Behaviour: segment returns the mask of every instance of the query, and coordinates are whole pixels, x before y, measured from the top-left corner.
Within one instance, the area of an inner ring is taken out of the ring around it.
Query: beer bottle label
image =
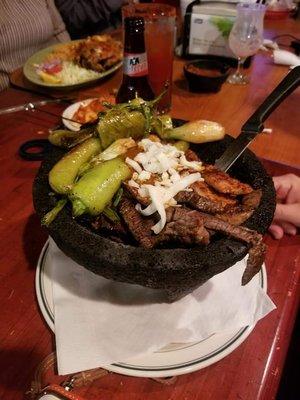
[[[134,53],[125,53],[124,56],[123,64],[124,74],[126,75],[135,77],[144,76],[148,74],[148,70],[147,55],[146,53],[132,54]]]

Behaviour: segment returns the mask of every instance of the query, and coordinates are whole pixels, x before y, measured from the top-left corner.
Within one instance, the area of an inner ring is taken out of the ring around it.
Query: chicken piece
[[[224,209],[229,208],[237,204],[237,199],[233,198],[230,196],[222,194],[216,192],[208,186],[205,182],[201,181],[197,181],[191,185],[191,187],[195,193],[212,201],[216,203],[217,203],[221,204]]]
[[[234,226],[213,216],[208,215],[203,213],[200,213],[203,219],[205,228],[224,233],[229,236],[244,242],[252,246],[249,251],[249,256],[247,261],[247,265],[242,277],[242,285],[246,285],[260,269],[264,260],[266,249],[266,247],[262,240],[262,235],[254,231],[244,227],[238,226]]]
[[[185,155],[185,156],[187,160],[193,162],[191,161],[195,161],[200,162],[201,161],[197,154],[193,151],[193,150],[190,149],[186,150]]]
[[[218,192],[225,194],[229,194],[235,196],[240,195],[250,194],[253,190],[250,185],[241,182],[231,177],[226,173],[218,169],[211,165],[207,165],[201,174],[205,182],[214,189]]]
[[[231,209],[226,212],[222,213],[218,213],[214,216],[216,217],[223,221],[227,222],[235,226],[238,226],[242,224],[247,220],[250,218],[254,211],[255,210],[243,210],[241,206],[238,206],[232,209]]]
[[[97,36],[93,36],[81,41],[77,43],[75,61],[84,68],[91,69],[98,72],[102,72],[108,69],[122,59],[122,44],[108,35],[99,35]]]
[[[119,211],[129,230],[138,243],[144,248],[149,249],[154,247],[155,241],[151,228],[156,222],[151,218],[143,218],[141,214],[135,209],[135,205],[132,200],[122,195],[119,205]]]
[[[231,177],[226,173],[216,168],[212,165],[205,165],[204,169],[201,173],[203,178],[206,183],[218,192],[224,194],[228,194],[232,196],[242,195],[251,193],[253,189],[247,184],[241,182]],[[201,161],[196,153],[190,149],[185,152],[186,159],[189,161]]]
[[[242,204],[245,210],[246,208],[249,209],[253,210],[255,209],[259,206],[261,199],[262,195],[262,191],[261,189],[258,189],[254,190],[250,193],[243,196],[242,200]]]
[[[156,244],[163,242],[174,241],[178,241],[187,245],[200,244],[205,244],[205,245],[209,243],[209,234],[205,228],[203,224],[203,219],[197,211],[184,208],[172,207],[167,208],[167,223],[165,227],[161,233],[156,237]]]
[[[240,225],[249,219],[259,205],[261,199],[262,193],[261,189],[258,189],[244,196],[243,195],[242,204],[225,211],[224,213],[220,213],[216,214],[216,217],[222,220],[230,223],[236,226]]]

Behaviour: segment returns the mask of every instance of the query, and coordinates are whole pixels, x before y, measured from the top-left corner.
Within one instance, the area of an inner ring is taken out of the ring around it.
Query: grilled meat
[[[243,210],[241,206],[238,206],[232,209],[231,209],[226,212],[222,213],[217,213],[215,216],[221,220],[229,223],[235,226],[238,226],[242,224],[247,220],[250,218],[254,211],[255,210]]]
[[[202,172],[202,176],[207,184],[218,192],[225,194],[229,194],[235,196],[240,195],[250,194],[253,190],[249,185],[241,182],[231,177],[226,173],[208,164]]]
[[[125,182],[123,182],[123,186],[128,194],[139,203],[144,206],[148,206],[150,203],[150,199],[147,197],[140,196],[138,192],[138,189],[132,186]]]
[[[253,190],[250,185],[241,182],[231,177],[226,173],[216,168],[212,165],[205,165],[204,169],[201,173],[203,178],[205,182],[197,182],[192,186],[194,191],[199,194],[221,203],[227,206],[231,206],[237,203],[233,197],[240,195],[245,195],[250,194]],[[185,154],[187,161],[201,161],[196,153],[192,150],[188,149]]]
[[[122,46],[120,42],[114,39],[108,35],[104,35],[100,36],[95,35],[79,42],[76,48],[76,54],[75,61],[84,68],[91,69],[98,72],[102,72],[107,70],[121,60],[122,56]]]
[[[190,192],[184,191],[180,192],[176,195],[175,200],[179,203],[186,204],[191,206],[201,211],[211,213],[213,214],[223,212],[227,208],[232,205],[236,204],[236,200],[218,194],[214,194],[207,185],[203,182],[197,182],[191,185],[191,189],[194,190]],[[131,186],[126,183],[122,183],[124,187],[131,197],[135,199],[139,203],[144,206],[150,205],[150,199],[147,197],[140,196],[137,188]]]
[[[237,200],[234,198],[228,195],[221,194],[216,192],[211,188],[205,182],[201,181],[197,181],[191,185],[191,187],[195,193],[212,201],[216,203],[219,203],[224,209],[229,208],[237,204]]]
[[[184,208],[173,207],[169,207],[166,211],[167,211],[167,223],[165,227],[161,233],[157,236],[156,241],[156,245],[162,242],[174,241],[183,243],[187,245],[200,244],[209,244],[209,234],[205,228],[203,224],[203,220],[201,216],[197,211]]]
[[[242,204],[238,205],[227,210],[225,212],[216,214],[216,217],[233,225],[237,226],[242,224],[249,219],[255,210],[259,205],[262,193],[261,189],[258,189],[242,197]]]
[[[203,212],[215,214],[220,213],[224,210],[222,205],[198,194],[193,191],[190,192],[186,191],[181,191],[175,196],[175,200],[179,203],[188,205],[195,209],[196,209]]]
[[[104,233],[111,236],[111,235],[121,237],[126,237],[127,233],[127,231],[125,227],[121,222],[122,221],[114,222],[113,222],[107,218],[102,214],[100,214],[91,225],[94,229],[95,230],[100,233]]]
[[[260,189],[256,189],[258,190],[254,190],[250,193],[243,196],[242,200],[242,204],[245,210],[246,207],[247,208],[252,210],[256,209],[259,205],[261,200],[262,194],[262,190]]]
[[[250,245],[249,255],[246,268],[242,277],[242,285],[246,285],[252,278],[260,269],[262,265],[265,255],[266,247],[262,241],[262,235],[258,234],[257,232],[244,227],[239,226],[235,226],[210,215],[200,213],[203,219],[205,228],[224,233],[229,236],[244,242]]]
[[[201,161],[197,154],[194,151],[190,149],[188,149],[187,151],[186,149],[185,156],[188,161],[195,161],[199,162]]]
[[[155,223],[152,218],[143,218],[141,214],[135,209],[135,203],[130,199],[124,196],[123,196],[119,204],[119,211],[121,215],[133,236],[136,240],[142,247],[147,248],[151,248],[155,245],[155,240],[152,234],[151,228]]]
[[[262,194],[261,190],[253,190],[249,185],[240,182],[222,171],[217,170],[214,166],[206,165],[202,173],[205,182],[198,181],[192,184],[189,190],[181,191],[174,197],[178,203],[191,207],[170,207],[166,208],[167,222],[162,232],[155,236],[150,228],[156,223],[155,215],[150,218],[142,216],[135,208],[135,203],[138,202],[144,206],[149,205],[150,199],[139,195],[137,188],[124,184],[127,194],[135,200],[123,197],[120,204],[120,213],[136,240],[145,248],[151,248],[167,242],[179,242],[188,246],[195,245],[205,245],[209,243],[210,237],[217,231],[245,243],[250,247],[247,265],[242,278],[242,284],[246,285],[260,269],[265,255],[265,247],[260,234],[240,225],[248,219],[259,205]],[[189,149],[185,154],[188,161],[199,161],[198,155]]]

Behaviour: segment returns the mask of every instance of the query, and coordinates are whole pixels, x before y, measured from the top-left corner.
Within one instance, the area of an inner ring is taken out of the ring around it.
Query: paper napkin
[[[254,324],[276,307],[260,286],[259,279],[255,278],[246,286],[241,286],[241,279],[245,266],[245,259],[237,263],[233,267],[214,277],[189,295],[171,304],[162,302],[161,293],[144,287],[115,282],[94,274],[65,256],[51,240],[50,246],[51,270],[53,282],[53,297],[55,320],[55,332],[59,374],[67,374],[107,365],[116,362],[125,362],[134,357],[155,351],[172,342],[189,342],[198,341],[218,332],[228,331]]]

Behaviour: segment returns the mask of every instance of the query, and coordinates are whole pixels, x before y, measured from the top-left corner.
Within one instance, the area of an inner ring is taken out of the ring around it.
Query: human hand
[[[286,175],[275,177],[273,179],[277,197],[277,203],[273,222],[269,229],[270,233],[274,236],[275,239],[281,239],[285,233],[296,236],[297,230],[300,226],[300,177],[293,174],[286,174]]]

